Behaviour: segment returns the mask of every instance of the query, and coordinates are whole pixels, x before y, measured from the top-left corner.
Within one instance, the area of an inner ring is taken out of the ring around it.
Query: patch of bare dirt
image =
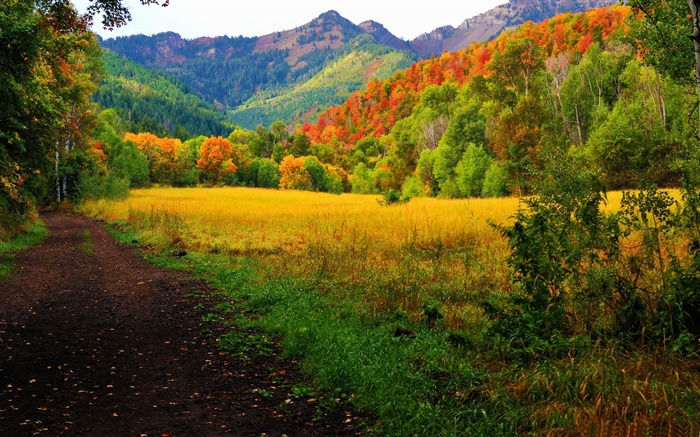
[[[342,404],[323,409],[316,399],[290,396],[291,388],[305,380],[292,363],[277,356],[277,352],[243,361],[223,354],[216,348],[214,335],[203,333],[213,325],[202,322],[202,311],[195,308],[200,301],[191,294],[210,294],[206,285],[184,273],[165,270],[146,264],[133,248],[120,245],[97,223],[79,216],[51,213],[42,216],[52,234],[45,242],[17,256],[18,271],[10,280],[0,282],[0,436],[50,435],[129,436],[165,436],[356,435],[353,416]]]

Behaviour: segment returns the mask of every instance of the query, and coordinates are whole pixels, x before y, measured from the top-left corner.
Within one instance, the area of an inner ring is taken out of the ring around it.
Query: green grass
[[[311,375],[322,390],[351,398],[356,408],[375,413],[382,425],[373,431],[393,435],[405,435],[416,433],[423,435],[458,435],[468,431],[501,429],[503,434],[515,433],[515,426],[503,427],[502,414],[495,407],[488,411],[481,407],[466,408],[462,395],[481,401],[474,393],[487,378],[486,372],[478,366],[463,364],[473,352],[450,342],[450,335],[443,330],[432,328],[425,321],[409,322],[401,313],[382,319],[375,319],[359,308],[359,302],[339,302],[318,292],[314,282],[286,278],[266,280],[259,277],[246,259],[207,254],[189,254],[189,268],[218,288],[221,301],[204,316],[204,321],[236,325],[218,339],[219,346],[230,354],[244,359],[269,352],[273,337],[283,338],[283,349],[286,356],[300,361],[303,371]],[[397,327],[415,333],[414,337],[394,335]],[[157,264],[172,266],[170,258],[164,255]],[[159,257],[150,254],[151,262]]]
[[[700,380],[689,365],[659,351],[624,353],[625,347],[614,342],[574,344],[564,358],[538,360],[529,366],[508,361],[508,341],[483,337],[483,327],[472,326],[465,332],[449,331],[440,316],[441,307],[426,301],[422,318],[409,317],[401,311],[377,314],[360,298],[365,294],[348,284],[342,294],[333,290],[343,286],[321,278],[300,280],[277,274],[271,279],[253,257],[191,253],[181,258],[172,257],[166,248],[162,253],[146,250],[149,260],[161,266],[188,270],[204,278],[219,291],[219,303],[208,309],[205,320],[231,327],[230,331],[218,338],[221,349],[245,359],[268,352],[277,339],[281,339],[285,355],[298,361],[302,370],[312,376],[316,386],[310,391],[332,393],[333,398],[349,398],[358,410],[370,412],[377,421],[368,431],[381,435],[434,435],[438,436],[493,435],[571,434],[576,432],[606,434],[630,429],[635,424],[652,433],[668,433],[677,426],[688,426],[687,435],[696,435],[700,416]],[[121,241],[131,243],[140,237],[123,228],[116,234]]]
[[[94,247],[94,240],[92,235],[89,230],[84,230],[79,233],[83,241],[80,248],[86,254],[90,256],[95,256]]]
[[[30,225],[27,230],[11,240],[4,242],[0,242],[0,279],[8,279],[16,267],[14,261],[17,253],[39,243],[49,235],[49,232],[43,221],[37,220]]]

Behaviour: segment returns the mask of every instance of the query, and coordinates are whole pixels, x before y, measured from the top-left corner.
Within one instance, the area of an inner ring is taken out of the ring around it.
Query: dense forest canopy
[[[582,159],[599,174],[607,189],[632,188],[648,183],[672,187],[680,182],[679,161],[684,155],[686,142],[697,130],[697,117],[687,122],[697,100],[690,91],[693,51],[671,46],[657,34],[664,31],[641,6],[613,6],[576,14],[567,13],[538,24],[529,22],[486,43],[419,62],[385,80],[372,79],[363,90],[353,92],[345,102],[322,113],[316,123],[305,123],[291,132],[283,120],[250,131],[229,125],[218,110],[189,93],[192,86],[135,65],[108,51],[101,55],[94,36],[85,29],[85,19],[60,1],[62,14],[52,14],[47,2],[15,1],[3,3],[4,59],[28,59],[20,63],[6,62],[2,70],[6,105],[2,147],[4,209],[19,217],[31,211],[33,203],[100,195],[125,195],[130,187],[159,183],[190,186],[198,183],[274,187],[337,192],[378,193],[399,189],[407,197],[420,195],[450,197],[498,196],[533,192],[547,163],[561,152]],[[662,24],[672,18],[687,27],[673,32],[692,32],[679,4],[654,11]],[[221,144],[204,148],[207,138],[228,140],[232,151]],[[196,64],[206,68],[227,63],[191,63],[194,77]],[[247,42],[234,40],[213,43],[229,46]],[[154,136],[145,143],[139,140],[141,134]],[[369,44],[369,53],[385,54]],[[683,54],[676,64],[664,61]],[[157,107],[158,117],[148,116]],[[277,57],[274,50],[263,55]]]
[[[143,67],[127,60],[108,50],[103,50],[102,59],[106,73],[91,100],[104,108],[114,109],[125,122],[127,130],[137,132],[151,132],[161,136],[173,136],[185,140],[192,136],[207,134],[220,135],[228,135],[233,129],[233,125],[226,117],[224,113],[192,93],[188,87],[170,76]]]

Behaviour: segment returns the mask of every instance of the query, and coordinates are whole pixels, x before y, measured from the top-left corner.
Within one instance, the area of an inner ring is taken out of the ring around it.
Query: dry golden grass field
[[[374,311],[385,312],[399,310],[416,315],[427,300],[445,304],[447,326],[460,327],[474,319],[476,302],[491,293],[507,291],[506,243],[491,224],[507,223],[520,206],[518,198],[450,200],[417,197],[404,205],[379,206],[378,196],[346,194],[336,195],[322,193],[241,188],[153,188],[133,191],[128,200],[116,202],[102,200],[86,204],[82,209],[90,215],[101,217],[109,221],[122,221],[137,229],[146,241],[161,247],[175,244],[190,251],[244,255],[257,259],[270,275],[285,275],[297,278],[321,277],[328,289],[341,295],[351,293]],[[620,193],[611,193],[610,208],[619,205]]]

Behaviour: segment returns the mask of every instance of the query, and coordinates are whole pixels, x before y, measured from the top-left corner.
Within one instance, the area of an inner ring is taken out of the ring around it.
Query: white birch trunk
[[[688,4],[692,15],[693,23],[693,32],[691,38],[693,45],[695,57],[695,75],[698,98],[700,101],[700,21],[700,17],[698,16],[698,12],[700,5],[700,0],[688,0]],[[700,122],[700,109],[697,113]],[[697,136],[700,140],[700,131]]]

